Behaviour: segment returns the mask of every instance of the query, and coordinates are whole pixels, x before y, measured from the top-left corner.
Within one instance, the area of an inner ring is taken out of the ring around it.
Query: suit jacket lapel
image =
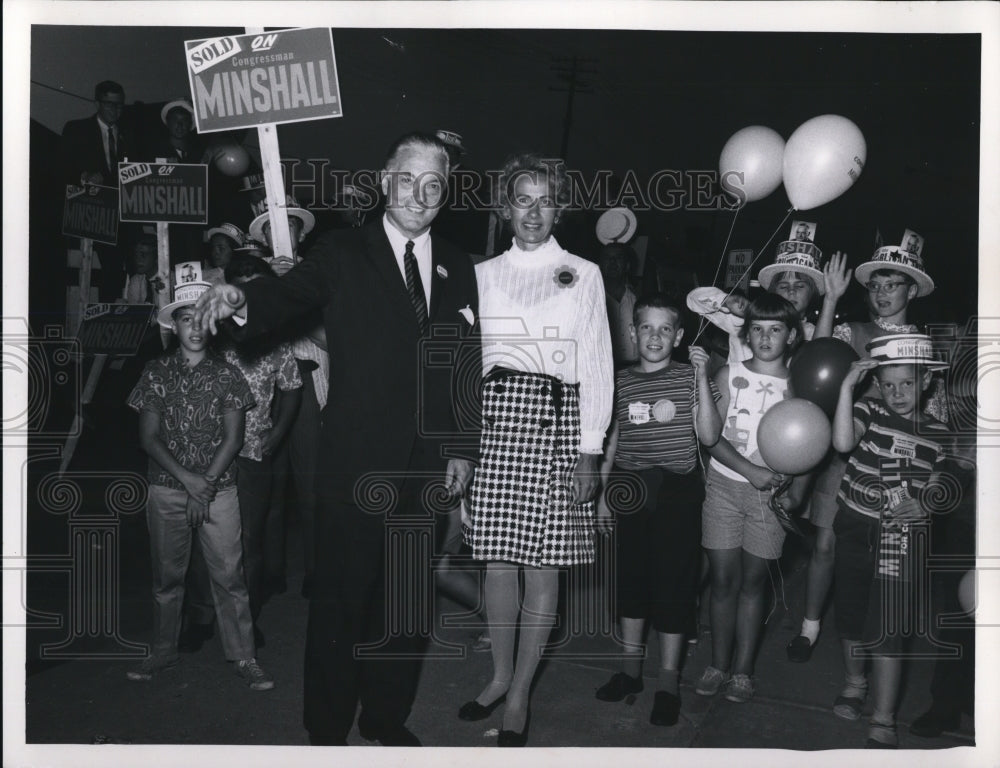
[[[432,322],[435,319],[444,287],[445,281],[441,274],[441,270],[446,270],[442,264],[442,260],[440,242],[432,233],[430,242],[432,261],[429,318]]]
[[[381,218],[366,228],[367,253],[376,270],[386,286],[386,291],[392,307],[416,327],[416,318],[408,293],[393,252],[385,233]]]

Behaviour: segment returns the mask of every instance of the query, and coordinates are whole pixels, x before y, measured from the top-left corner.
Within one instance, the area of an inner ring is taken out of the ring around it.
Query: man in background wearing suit
[[[118,187],[117,163],[134,150],[134,141],[120,124],[125,102],[125,92],[121,85],[113,81],[103,81],[95,86],[94,98],[97,112],[90,117],[67,122],[62,132],[62,162],[65,183],[80,186],[90,184]],[[123,250],[115,246],[97,244],[97,248],[101,262],[99,292],[101,301],[111,301],[121,296],[125,277],[123,271],[124,263]]]
[[[199,303],[202,321],[214,329],[215,321],[235,315],[248,335],[264,332],[312,308],[322,308],[331,365],[328,403],[323,413],[322,438],[317,467],[316,580],[310,606],[305,665],[304,722],[314,745],[345,745],[360,700],[359,734],[388,746],[420,746],[419,739],[404,726],[412,705],[433,609],[431,583],[427,558],[386,553],[388,532],[426,536],[429,517],[423,502],[427,486],[443,481],[451,497],[462,495],[478,457],[481,356],[477,322],[478,297],[473,264],[466,254],[430,233],[430,226],[445,196],[449,165],[447,149],[434,135],[415,133],[400,138],[389,151],[381,179],[386,215],[362,228],[328,232],[311,248],[310,257],[279,279],[260,279],[241,287],[217,285]],[[418,617],[415,630],[392,631],[400,614]]]

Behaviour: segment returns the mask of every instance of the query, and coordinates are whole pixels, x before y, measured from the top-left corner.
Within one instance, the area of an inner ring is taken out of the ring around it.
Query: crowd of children
[[[663,296],[640,297],[635,304],[632,338],[637,344],[638,362],[618,371],[615,419],[602,470],[606,493],[599,510],[616,521],[617,606],[625,664],[595,695],[602,701],[617,701],[644,688],[640,671],[646,620],[659,631],[661,668],[650,722],[659,725],[675,724],[681,706],[677,678],[680,645],[693,620],[701,548],[707,555],[712,660],[694,684],[696,693],[744,703],[755,695],[754,664],[763,619],[769,572],[781,554],[786,533],[775,514],[774,504],[801,512],[814,531],[807,575],[805,613],[800,632],[786,648],[790,662],[808,662],[819,635],[821,618],[832,583],[837,633],[842,641],[845,684],[831,709],[836,716],[857,720],[871,704],[867,747],[895,748],[898,744],[896,720],[909,629],[929,622],[927,601],[916,596],[916,585],[926,578],[926,536],[932,513],[928,490],[954,469],[941,362],[929,337],[907,322],[907,304],[935,288],[921,258],[923,239],[907,229],[901,247],[881,246],[853,274],[866,291],[869,321],[834,324],[838,303],[852,283],[845,254],[838,252],[825,264],[814,242],[816,224],[794,221],[789,240],[779,244],[776,260],[759,271],[761,292],[751,300],[741,292],[698,287],[687,296],[687,307],[727,332],[729,355],[709,378],[707,357],[700,347],[689,347],[692,367],[670,360],[682,337],[683,313]],[[841,382],[827,458],[811,471],[790,479],[768,468],[757,446],[757,426],[770,407],[791,396],[788,365],[803,341],[831,336],[850,345],[859,358]],[[918,735],[936,735],[972,703],[969,695],[959,704],[954,697],[917,720],[911,730]],[[642,502],[640,510],[614,510],[615,483],[630,476]],[[703,478],[694,458],[703,447],[711,458]],[[815,325],[805,319],[820,295],[823,303]],[[870,703],[865,668],[869,659],[874,673]],[[700,549],[691,536],[692,525],[700,528]]]
[[[628,299],[632,320],[620,322],[614,416],[600,472],[604,487],[597,504],[597,528],[615,532],[614,606],[621,624],[624,664],[595,694],[610,703],[643,690],[642,662],[648,623],[658,634],[660,666],[650,723],[671,727],[681,715],[680,674],[686,639],[695,634],[705,563],[710,587],[711,662],[696,679],[695,693],[748,703],[755,694],[754,664],[767,606],[768,586],[787,535],[773,504],[801,511],[812,527],[803,622],[786,649],[790,662],[808,662],[820,635],[821,621],[832,584],[837,633],[842,641],[845,684],[832,709],[839,718],[859,719],[868,703],[867,659],[873,668],[869,747],[894,747],[902,668],[900,635],[886,632],[887,623],[914,620],[913,584],[922,577],[914,543],[930,517],[921,492],[949,470],[948,403],[930,339],[908,322],[907,305],[935,288],[921,261],[922,239],[908,230],[900,247],[881,247],[852,273],[867,295],[868,321],[833,325],[839,302],[853,283],[846,257],[838,251],[823,265],[813,223],[795,222],[775,261],[759,270],[759,295],[701,287],[687,295],[687,307],[728,333],[728,359],[714,361],[700,346],[687,346],[687,363],[676,360],[688,315],[675,297],[660,293],[634,297],[620,264],[628,255],[608,249],[604,278],[617,281],[615,303]],[[252,348],[230,341],[211,353],[207,333],[191,324],[191,307],[208,283],[249,280],[262,273],[283,274],[299,260],[298,245],[316,221],[291,198],[286,200],[292,252],[274,256],[261,176],[249,176],[244,183],[255,207],[247,230],[222,222],[205,232],[205,261],[174,266],[175,300],[158,314],[159,324],[175,334],[177,350],[148,364],[128,403],[140,413],[140,441],[150,458],[149,525],[156,605],[153,654],[127,676],[141,681],[176,663],[178,650],[196,650],[216,620],[227,657],[253,690],[266,690],[275,684],[255,660],[264,637],[255,625],[267,587],[285,581],[279,572],[269,576],[264,552],[283,536],[279,515],[286,477],[293,476],[306,541],[306,597],[315,556],[309,544],[313,510],[312,476],[329,364],[315,316],[283,337]],[[791,477],[769,469],[757,445],[757,426],[773,405],[793,396],[788,365],[803,342],[831,336],[850,345],[859,356],[840,386],[828,456],[808,474]],[[170,288],[157,272],[155,236],[147,231],[136,237],[123,298],[130,303],[151,303]],[[641,503],[631,509],[616,509],[615,483],[630,483]],[[821,300],[815,324],[807,318]]]

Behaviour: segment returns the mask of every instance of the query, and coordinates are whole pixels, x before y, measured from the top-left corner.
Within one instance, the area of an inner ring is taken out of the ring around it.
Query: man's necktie
[[[108,145],[109,167],[112,172],[116,172],[117,168],[118,154],[117,145],[114,128],[110,127],[108,129]]]
[[[427,332],[428,320],[427,305],[424,290],[415,258],[413,241],[407,241],[404,254],[404,266],[406,285],[416,316],[421,335]]]

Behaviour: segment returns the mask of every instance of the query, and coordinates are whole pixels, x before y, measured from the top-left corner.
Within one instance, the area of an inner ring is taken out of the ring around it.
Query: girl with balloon
[[[769,409],[789,397],[787,359],[802,335],[799,313],[785,298],[767,292],[750,302],[741,334],[754,355],[747,361],[732,360],[716,372],[715,381],[722,396],[716,405],[723,423],[722,437],[712,448],[703,509],[702,544],[708,554],[711,585],[710,618],[712,633],[712,660],[695,687],[699,695],[713,695],[723,689],[727,699],[739,703],[749,701],[754,694],[753,669],[763,611],[763,594],[770,563],[781,555],[785,533],[764,493],[779,487],[787,478],[767,467],[758,444],[758,426]]]

